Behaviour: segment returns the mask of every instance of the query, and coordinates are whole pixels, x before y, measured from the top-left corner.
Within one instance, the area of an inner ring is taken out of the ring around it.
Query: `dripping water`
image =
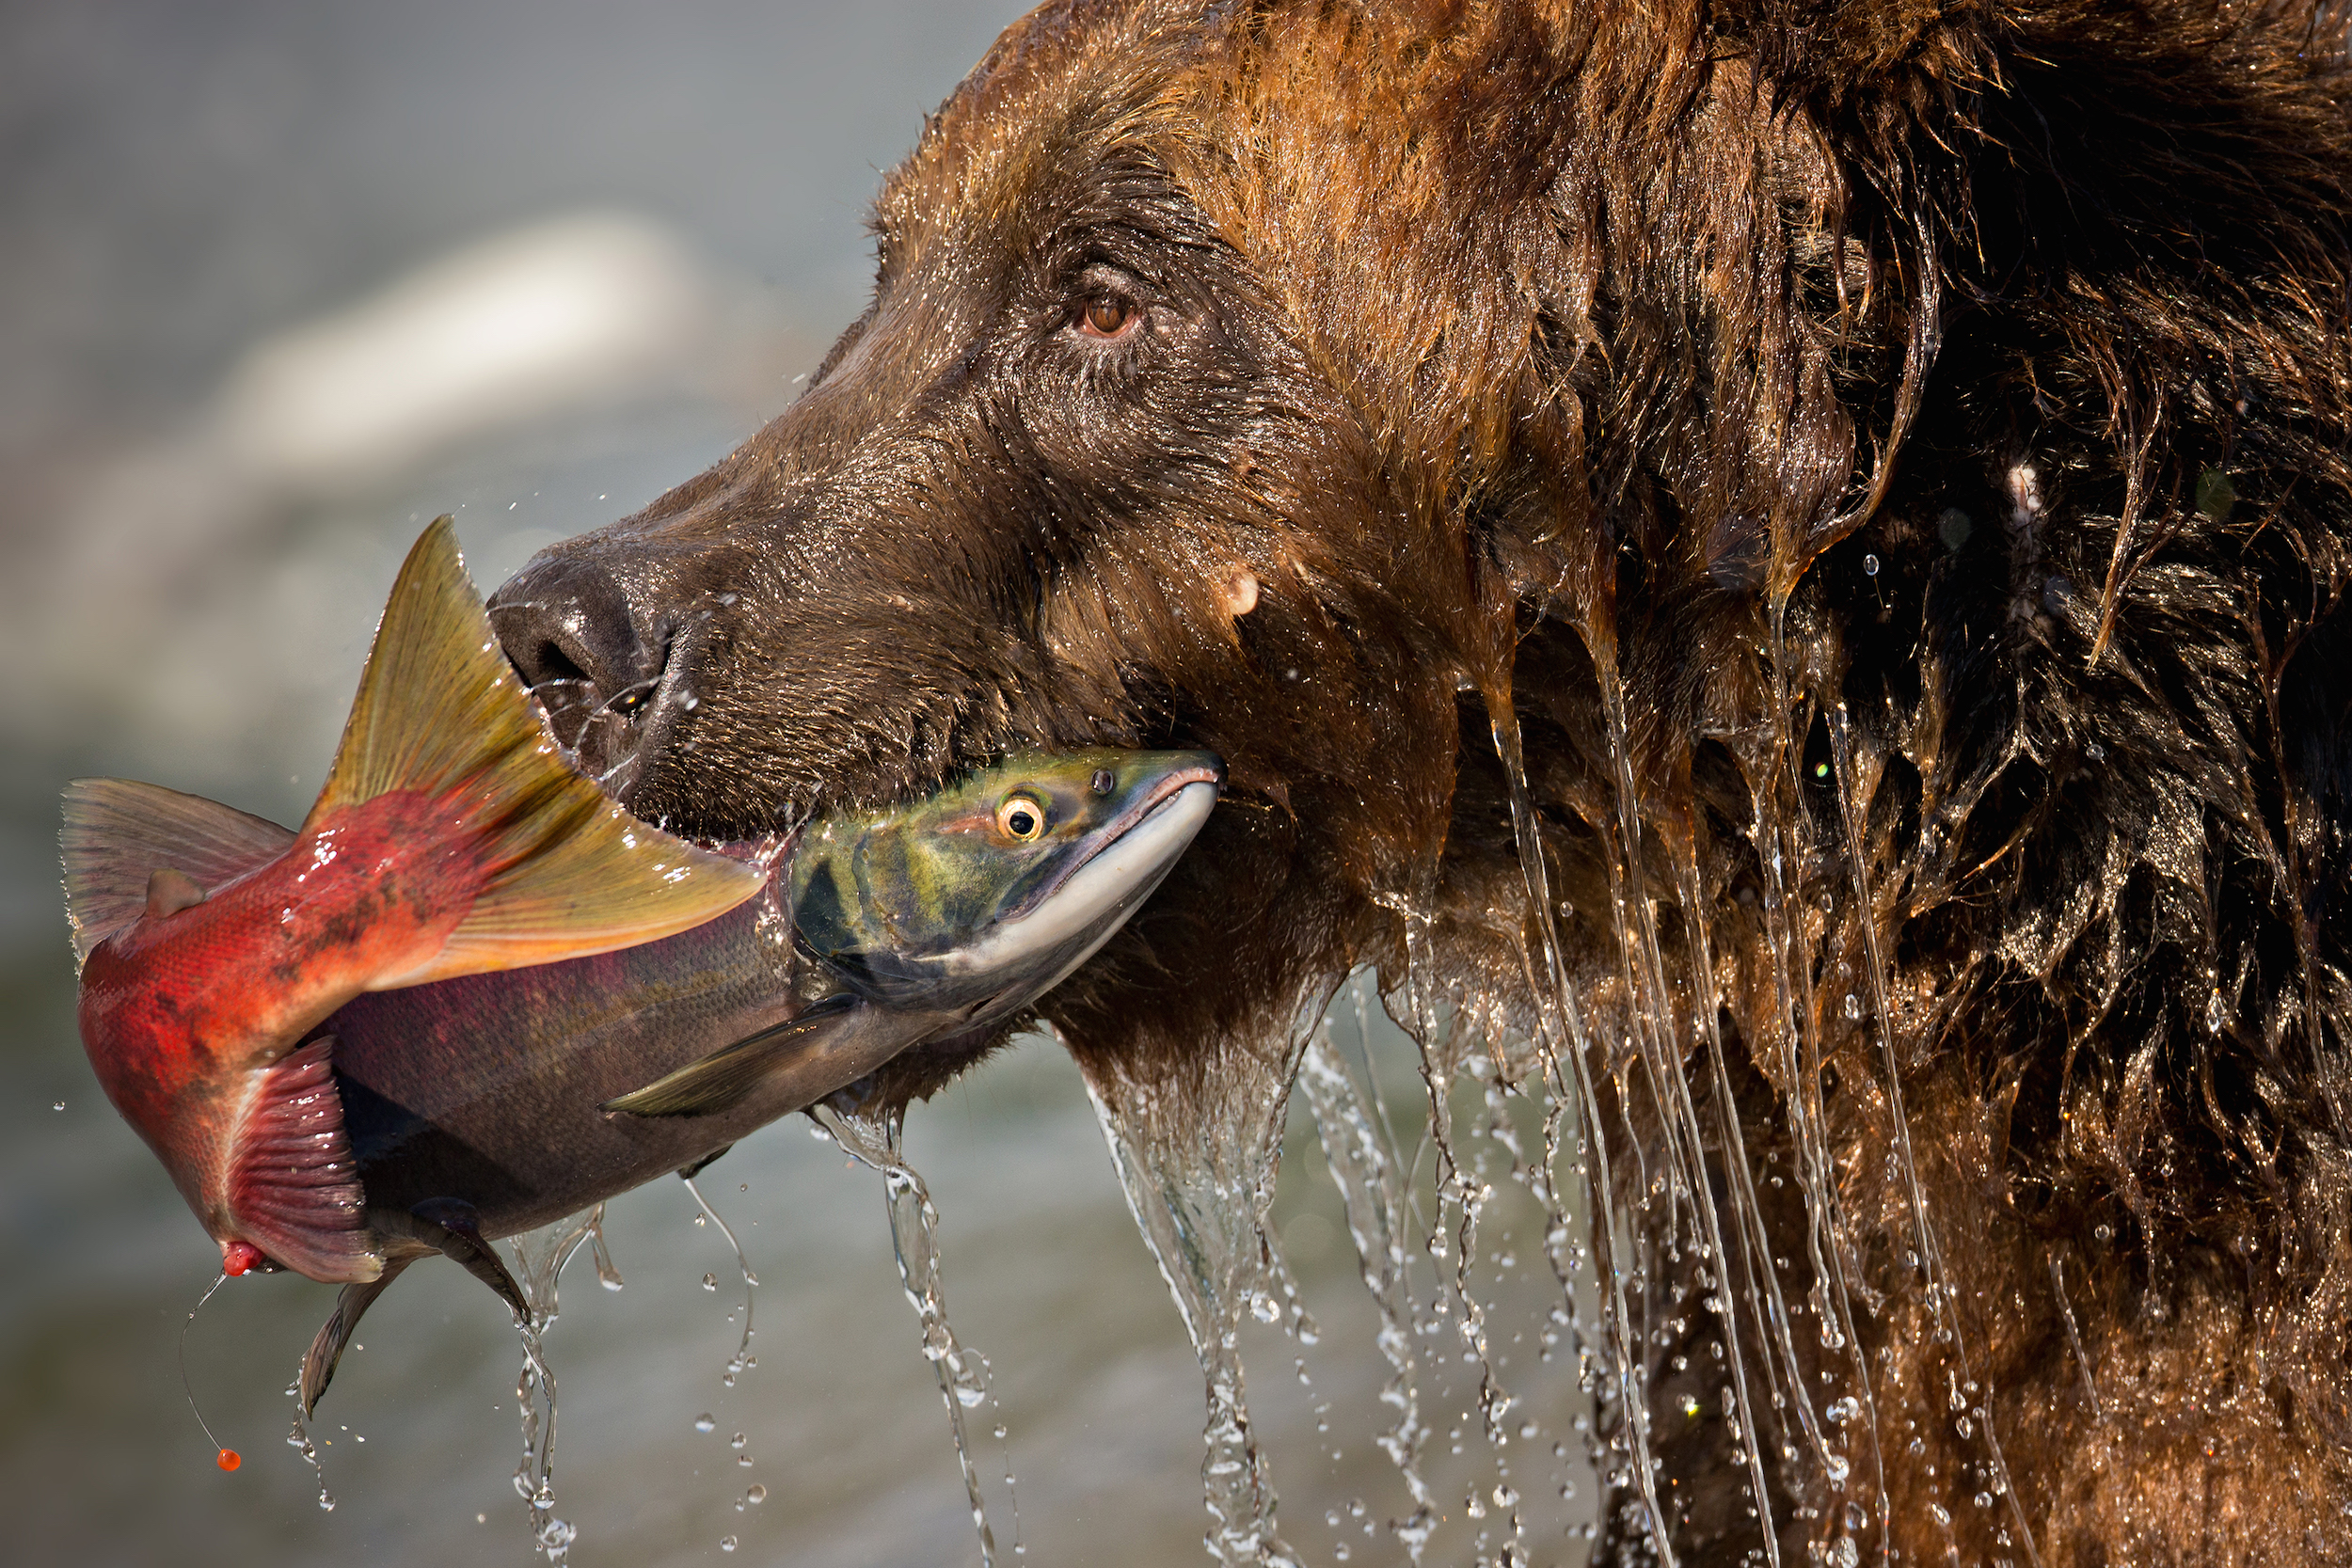
[[[1823,1048],[1812,987],[1812,965],[1799,956],[1803,932],[1792,881],[1806,857],[1797,833],[1804,814],[1796,800],[1799,751],[1788,675],[1789,658],[1777,611],[1772,621],[1770,672],[1776,721],[1743,737],[1738,759],[1750,784],[1751,833],[1759,871],[1767,944],[1772,954],[1777,1026],[1772,1037],[1795,1147],[1798,1184],[1806,1213],[1805,1242],[1813,1284],[1810,1300],[1823,1350],[1849,1354],[1877,1468],[1882,1540],[1887,1512],[1876,1407],[1862,1339],[1855,1329],[1842,1239],[1849,1233],[1829,1142],[1821,1077]],[[1832,1449],[1801,1378],[1795,1378],[1790,1403],[1816,1457],[1833,1483],[1842,1483],[1851,1467],[1847,1457]]]
[[[1646,1530],[1659,1563],[1670,1568],[1677,1562],[1656,1481],[1648,1405],[1641,1373],[1645,1361],[1633,1341],[1612,1169],[1590,1072],[1590,1037],[1565,967],[1543,847],[1526,771],[1517,714],[1506,697],[1489,705],[1492,734],[1506,777],[1518,851],[1544,960],[1544,974],[1533,987],[1541,1011],[1545,1069],[1551,1094],[1564,1101],[1572,1095],[1561,1064],[1565,1061],[1577,1076],[1573,1097],[1581,1119],[1599,1274],[1605,1287],[1602,1315],[1609,1337],[1619,1409],[1631,1439],[1630,1469],[1644,1507]]]
[[[544,1354],[544,1338],[558,1319],[558,1285],[563,1269],[583,1245],[591,1245],[599,1261],[599,1278],[604,1279],[611,1265],[601,1239],[603,1205],[510,1241],[516,1265],[515,1275],[530,1311],[516,1325],[525,1358],[515,1388],[524,1452],[514,1476],[515,1490],[527,1505],[533,1543],[551,1564],[563,1564],[578,1534],[576,1526],[557,1514],[552,1481],[558,1414],[558,1386]]]
[[[732,1250],[744,1289],[741,1331],[736,1352],[723,1368],[723,1386],[732,1388],[740,1375],[757,1365],[757,1357],[752,1354],[754,1297],[759,1282],[735,1232],[717,1212],[691,1176],[681,1174],[681,1180],[697,1204],[703,1217],[718,1229]],[[597,1239],[600,1278],[605,1266],[599,1231]],[[710,1275],[704,1275],[706,1289],[715,1284]]]
[[[1939,1337],[1948,1342],[1962,1380],[1977,1402],[1972,1424],[1981,1432],[1996,1493],[2004,1499],[2030,1563],[2040,1564],[2036,1541],[2010,1477],[1990,1413],[1993,1402],[1992,1389],[1980,1386],[1974,1373],[1939,1241],[1929,1215],[1925,1193],[1918,1175],[1904,1106],[1886,986],[1887,970],[1879,935],[1874,892],[1868,875],[1864,836],[1856,807],[1856,760],[1848,711],[1842,703],[1832,705],[1827,716],[1841,821],[1867,958],[1874,1028],[1881,1050],[1894,1138],[1927,1285],[1928,1300],[1938,1323]]]
[[[1414,1511],[1391,1527],[1415,1565],[1419,1563],[1435,1522],[1436,1503],[1422,1473],[1421,1454],[1428,1433],[1421,1418],[1415,1333],[1418,1328],[1406,1250],[1406,1172],[1400,1169],[1386,1135],[1386,1118],[1359,1094],[1352,1068],[1334,1044],[1327,1019],[1302,1060],[1298,1080],[1315,1115],[1327,1170],[1341,1193],[1364,1286],[1373,1298],[1379,1323],[1375,1342],[1391,1370],[1379,1400],[1396,1413],[1393,1422],[1375,1441],[1401,1474]],[[1358,990],[1359,1039],[1366,1032],[1360,987]],[[1365,1080],[1372,1096],[1378,1093],[1367,1062]]]
[[[1197,1095],[1178,1099],[1163,1090],[1119,1085],[1112,1094],[1089,1073],[1087,1085],[1133,1217],[1173,1295],[1204,1376],[1207,1402],[1202,1479],[1210,1524],[1203,1544],[1223,1564],[1299,1568],[1299,1558],[1278,1532],[1278,1494],[1250,1421],[1239,1337],[1243,1319],[1283,1272],[1266,1217],[1272,1199],[1290,1085],[1325,998],[1307,1004],[1276,1041],[1228,1041],[1221,1071],[1200,1075]]]
[[[938,1215],[923,1179],[906,1163],[902,1150],[903,1111],[896,1109],[878,1115],[838,1095],[807,1113],[847,1151],[882,1175],[891,1228],[902,1286],[922,1327],[924,1357],[932,1364],[942,1390],[984,1568],[993,1568],[997,1549],[967,1427],[967,1414],[993,1402],[985,1359],[975,1348],[960,1343],[948,1321],[939,1261]],[[1011,1504],[1016,1559],[1026,1554],[1020,1538],[1018,1498],[1008,1452],[1005,1482]],[[1000,1411],[995,1431],[1000,1439],[1004,1433]]]
[[[1739,1443],[1738,1426],[1756,1418],[1742,1336],[1731,1303],[1730,1257],[1704,1155],[1705,1137],[1690,1089],[1685,1055],[1664,967],[1654,901],[1649,895],[1645,868],[1641,799],[1633,775],[1624,688],[1613,659],[1597,657],[1616,808],[1616,832],[1608,863],[1615,933],[1632,1019],[1639,1030],[1646,1074],[1667,1132],[1667,1148],[1680,1189],[1694,1208],[1703,1237],[1699,1272],[1705,1305],[1720,1321],[1731,1381],[1724,1392],[1734,1424],[1734,1445],[1745,1450],[1766,1560],[1776,1568],[1780,1558],[1761,1453],[1756,1443]],[[1746,1186],[1740,1138],[1718,1038],[1711,1055],[1720,1076],[1724,1163],[1741,1171],[1729,1184],[1737,1201],[1744,1196],[1748,1214],[1756,1215],[1752,1187]],[[1710,1037],[1716,1029],[1711,1002],[1711,976],[1702,966],[1692,987],[1710,998],[1697,1004]],[[1704,924],[1699,900],[1686,897],[1684,927],[1694,932]],[[1751,1233],[1741,1238],[1746,1258],[1763,1227],[1757,1214]],[[1638,914],[1638,930],[1628,919],[1629,904]]]

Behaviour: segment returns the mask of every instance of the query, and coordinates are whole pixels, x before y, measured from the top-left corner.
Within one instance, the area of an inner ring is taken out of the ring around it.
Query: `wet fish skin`
[[[1014,757],[913,805],[832,816],[780,844],[728,848],[768,873],[760,895],[704,926],[633,949],[357,997],[322,1025],[384,1276],[349,1286],[307,1356],[300,1391],[307,1410],[324,1392],[352,1331],[395,1273],[436,1249],[465,1262],[513,1304],[513,1282],[485,1269],[477,1243],[548,1223],[662,1174],[703,1164],[751,1131],[857,1082],[912,1045],[985,1034],[1058,980],[1117,930],[1172,866],[1213,807],[1222,765],[1210,753],[1091,752]],[[795,929],[794,888],[820,888],[817,934]],[[463,1204],[469,1233],[452,1236],[434,1216],[450,1202]],[[872,980],[884,972],[893,979],[878,1000]]]
[[[991,1027],[1043,992],[1114,933],[1171,866],[1212,806],[1222,765],[1210,753],[1091,752],[1014,757],[912,805],[826,816],[785,842],[730,850],[767,870],[761,894],[706,925],[647,944],[577,959],[356,997],[323,1025],[369,1212],[392,1219],[439,1196],[464,1198],[494,1239],[532,1228],[709,1155],[750,1132],[866,1075],[909,1045]],[[1013,840],[992,826],[1007,802],[1027,803],[1039,816],[1034,837]],[[927,866],[925,886],[955,893],[928,896],[905,879],[908,866]]]
[[[1175,863],[1168,843],[1188,840],[1216,796],[1224,768],[1214,752],[1093,750],[1034,756],[976,776],[909,811],[840,815],[814,825],[793,868],[793,903],[802,941],[870,1002],[968,1009],[977,1023],[1009,1011],[996,999],[1050,968],[1053,979],[1027,991],[1015,1007],[1059,980],[1100,945]],[[1104,853],[1073,856],[1072,847],[1100,843]]]
[[[358,1182],[318,1024],[356,994],[612,949],[704,924],[758,891],[762,873],[637,823],[567,764],[501,654],[443,517],[419,539],[397,580],[326,786],[298,832],[183,793],[120,780],[78,781],[67,789],[63,842],[69,914],[83,969],[78,1018],[87,1053],[109,1100],[155,1151],[233,1273],[278,1265],[326,1281],[368,1281],[384,1266],[364,1225]]]
[[[476,1206],[485,1234],[498,1238],[529,1229],[703,1157],[797,1105],[756,1103],[740,1116],[660,1131],[604,1114],[602,1102],[796,1017],[838,984],[795,949],[786,874],[792,840],[739,852],[765,877],[755,896],[704,926],[650,943],[591,957],[355,997],[320,1027],[331,1042],[333,1071],[373,1223],[392,1227],[418,1203],[455,1196]]]

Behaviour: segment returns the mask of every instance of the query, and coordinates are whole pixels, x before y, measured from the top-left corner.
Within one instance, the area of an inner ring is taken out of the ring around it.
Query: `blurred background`
[[[44,1564],[527,1561],[532,1549],[515,1491],[516,1343],[502,1307],[454,1268],[418,1268],[371,1315],[316,1427],[332,1512],[286,1436],[286,1385],[333,1291],[289,1276],[231,1282],[187,1334],[188,1380],[241,1471],[223,1476],[182,1395],[174,1341],[217,1259],[156,1164],[105,1105],[80,1054],[55,848],[56,790],[77,773],[143,777],[294,822],[317,789],[392,570],[425,520],[450,511],[485,588],[547,543],[632,511],[716,459],[787,404],[866,289],[864,208],[879,175],[1018,8],[1014,0],[619,4],[35,0],[0,8],[0,1556]],[[943,1409],[894,1268],[879,1180],[794,1122],[749,1141],[704,1178],[758,1270],[756,1370],[726,1387],[743,1291],[723,1243],[670,1181],[615,1202],[607,1227],[626,1289],[610,1294],[576,1266],[548,1351],[562,1387],[557,1509],[580,1528],[573,1562],[962,1563],[978,1560]],[[1073,1067],[1033,1039],[911,1117],[909,1152],[938,1197],[951,1322],[992,1360],[1009,1439],[980,1444],[1003,1561],[1016,1534],[1001,1477],[1012,1465],[1028,1562],[1199,1562],[1200,1383],[1173,1307],[1126,1213]],[[1252,1400],[1284,1497],[1284,1532],[1310,1560],[1403,1560],[1379,1521],[1406,1509],[1377,1447],[1379,1364],[1341,1211],[1299,1108],[1277,1219],[1326,1330],[1311,1370],[1273,1328],[1251,1350]],[[1439,1467],[1472,1385],[1438,1378],[1428,1393]],[[1397,1038],[1373,1031],[1398,1093],[1420,1094]],[[1470,1547],[1441,1532],[1435,1560],[1467,1560]],[[1569,1555],[1555,1526],[1536,1560]]]

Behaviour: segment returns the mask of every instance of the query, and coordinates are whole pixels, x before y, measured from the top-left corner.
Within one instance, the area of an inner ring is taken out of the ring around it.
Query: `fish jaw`
[[[324,1041],[302,1043],[317,1024],[363,990],[430,959],[467,911],[485,873],[448,800],[395,792],[338,814],[297,839],[288,853],[186,909],[139,921],[94,948],[85,964],[78,1019],[87,1055],[109,1101],[154,1151],[230,1264],[253,1265],[250,1247],[269,1261],[332,1283],[373,1278],[381,1262],[362,1235],[358,1190]]]
[[[1169,871],[1215,805],[1223,775],[1221,760],[1205,752],[1122,752],[1101,750],[1014,759],[919,807],[822,823],[811,832],[816,853],[794,867],[795,916],[806,945],[870,1002],[909,1010],[963,1010],[977,1023],[1002,1017],[1063,979],[1113,935]],[[1017,804],[1035,811],[1043,831],[1009,837],[999,818]]]
[[[1205,822],[1218,797],[1220,775],[1201,768],[1164,780],[1102,836],[1089,853],[1013,917],[944,959],[939,968],[946,974],[1000,980],[1023,1003],[1055,987],[1100,949],[1158,886]]]

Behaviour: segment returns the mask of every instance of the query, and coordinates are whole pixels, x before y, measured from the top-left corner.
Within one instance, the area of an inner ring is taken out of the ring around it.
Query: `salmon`
[[[66,790],[62,844],[68,908],[80,970],[78,1025],[90,1063],[109,1101],[153,1150],[219,1249],[227,1274],[282,1267],[326,1282],[367,1282],[383,1274],[383,1245],[370,1227],[321,1022],[361,994],[612,952],[702,926],[752,897],[768,880],[764,869],[686,843],[633,818],[570,764],[502,653],[444,516],[423,532],[397,577],[324,790],[297,831],[162,786],[114,780],[78,780]]]
[[[1101,946],[1152,894],[1201,828],[1216,800],[1223,765],[1210,752],[1094,751],[1013,756],[904,805],[835,811],[776,841],[727,847],[768,877],[760,895],[703,926],[623,951],[358,996],[319,1025],[383,1274],[347,1287],[306,1357],[299,1389],[307,1412],[325,1391],[358,1320],[410,1263],[440,1252],[480,1277],[520,1317],[529,1308],[490,1242],[573,1213],[665,1173],[696,1171],[756,1128],[856,1085],[917,1045],[977,1046]]]

